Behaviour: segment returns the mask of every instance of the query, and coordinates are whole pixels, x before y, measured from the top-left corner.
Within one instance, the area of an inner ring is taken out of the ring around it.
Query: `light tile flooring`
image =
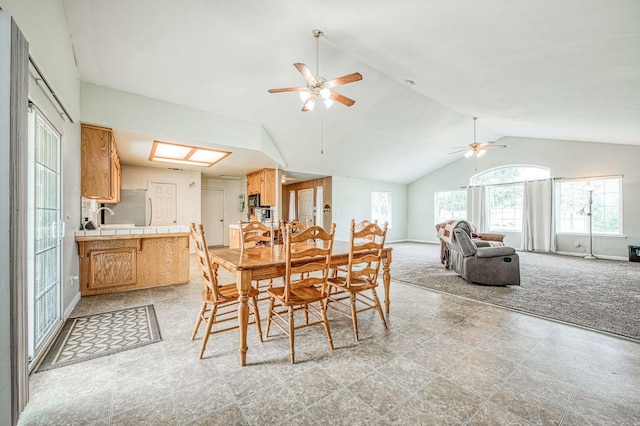
[[[202,336],[191,342],[190,335],[200,303],[201,282],[196,270],[192,269],[192,283],[118,294],[82,298],[72,315],[77,316],[151,303],[155,306],[163,341],[138,349],[35,374],[31,378],[31,399],[21,417],[19,425],[240,425],[393,424],[510,425],[549,424],[576,425],[640,425],[640,344],[400,283],[392,283],[389,331],[385,331],[373,310],[360,315],[360,342],[354,341],[350,320],[329,312],[335,350],[330,351],[321,326],[296,333],[296,365],[289,364],[288,339],[277,329],[271,331],[273,335],[260,344],[255,328],[249,327],[248,366],[239,367],[237,330],[211,336],[204,359],[197,359]],[[267,306],[261,305],[261,314],[266,318]]]

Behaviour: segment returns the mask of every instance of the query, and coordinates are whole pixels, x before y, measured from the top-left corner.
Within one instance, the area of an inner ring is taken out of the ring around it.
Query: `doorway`
[[[174,183],[158,182],[150,181],[148,189],[149,194],[151,226],[173,226],[177,224],[177,185]]]
[[[314,188],[307,189],[298,191],[298,221],[303,224],[314,225]]]
[[[201,221],[204,227],[207,243],[210,246],[224,246],[225,227],[224,208],[224,190],[203,188],[201,198]]]

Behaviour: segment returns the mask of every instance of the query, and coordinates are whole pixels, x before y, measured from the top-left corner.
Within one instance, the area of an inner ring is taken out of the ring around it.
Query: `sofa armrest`
[[[471,239],[469,235],[463,230],[459,228],[454,229],[455,241],[457,244],[464,257],[473,256],[476,252],[478,250],[475,244]]]
[[[497,241],[501,242],[505,239],[503,234],[491,233],[481,233],[477,234],[477,238],[488,241]]]
[[[486,247],[478,248],[475,255],[479,258],[498,257],[505,256],[509,256],[515,254],[516,250],[512,247],[503,246],[501,247]]]

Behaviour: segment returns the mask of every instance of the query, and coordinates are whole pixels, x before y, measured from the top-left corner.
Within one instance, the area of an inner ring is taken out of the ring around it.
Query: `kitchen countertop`
[[[130,227],[124,227],[104,226],[106,227],[101,227],[95,230],[78,230],[74,232],[74,237],[89,237],[112,236],[140,235],[155,234],[184,233],[189,233],[190,229],[189,226],[147,226],[149,227],[142,226],[138,227],[134,226]]]

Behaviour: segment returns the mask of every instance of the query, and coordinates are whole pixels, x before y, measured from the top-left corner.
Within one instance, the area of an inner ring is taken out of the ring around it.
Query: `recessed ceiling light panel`
[[[154,141],[149,158],[150,161],[172,163],[205,167],[209,167],[231,154],[229,152],[209,149],[186,145],[177,144],[166,142]]]

